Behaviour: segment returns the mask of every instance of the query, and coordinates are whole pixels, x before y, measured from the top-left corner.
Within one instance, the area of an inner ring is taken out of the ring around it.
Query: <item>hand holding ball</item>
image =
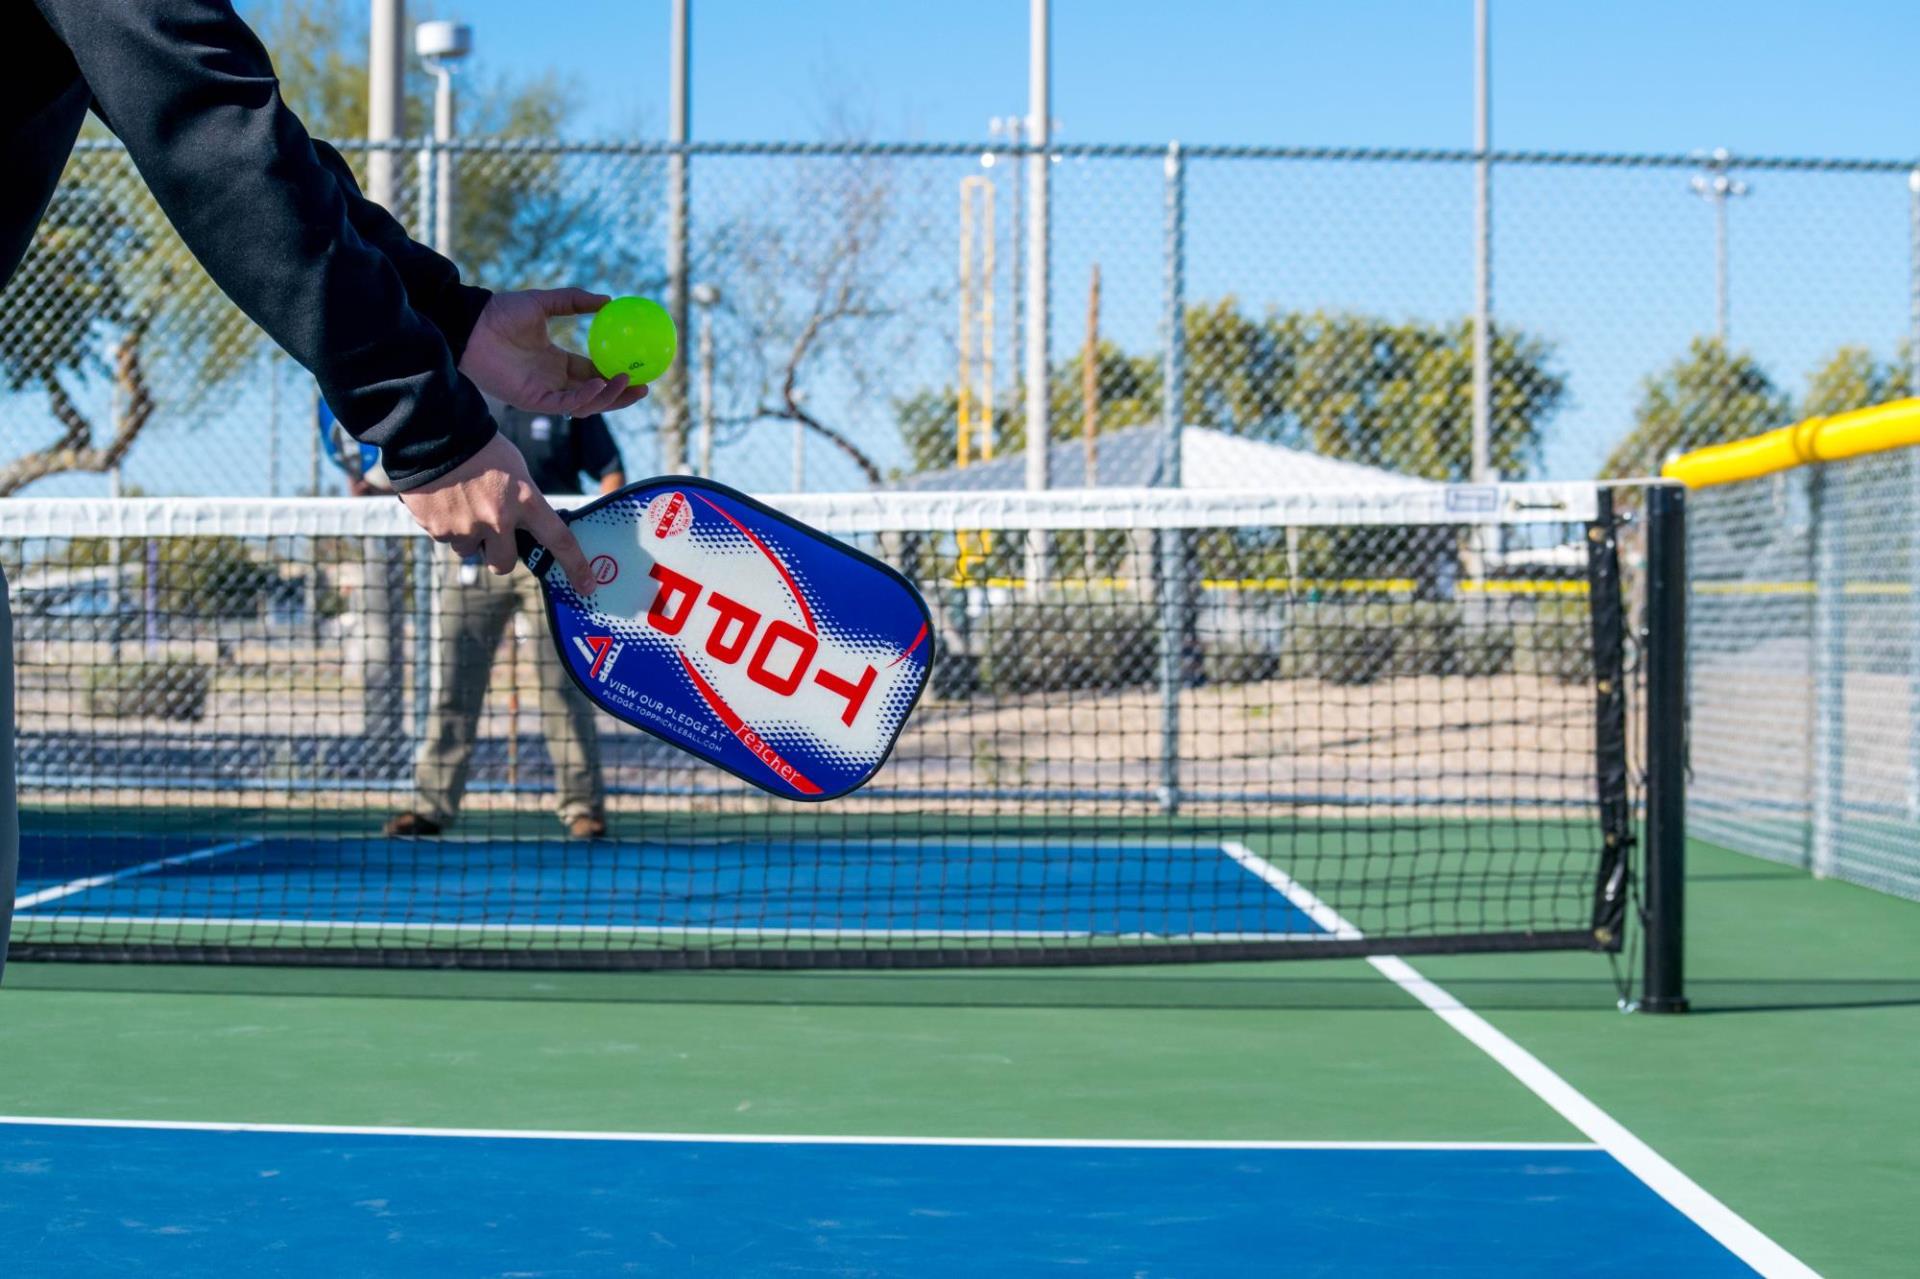
[[[672,317],[661,305],[649,299],[628,296],[614,299],[597,312],[588,331],[588,354],[599,375],[610,379],[624,373],[632,385],[649,383],[665,373],[677,352],[677,332]]]

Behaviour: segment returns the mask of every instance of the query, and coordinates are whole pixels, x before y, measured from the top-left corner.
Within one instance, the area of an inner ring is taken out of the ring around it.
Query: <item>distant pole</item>
[[[452,256],[452,180],[451,155],[445,145],[455,137],[455,104],[452,78],[458,62],[472,54],[472,29],[464,24],[438,21],[423,23],[415,31],[415,49],[436,82],[434,110],[431,182],[423,182],[423,214],[429,212],[433,247],[444,256]],[[431,205],[426,202],[426,188],[431,187]],[[430,167],[422,164],[423,178]]]
[[[1033,148],[1027,157],[1028,189],[1025,380],[1026,384],[1026,488],[1041,491],[1049,487],[1050,399],[1049,359],[1051,306],[1050,289],[1050,145],[1051,131],[1050,64],[1050,0],[1030,0],[1030,40],[1028,141]],[[1029,590],[1037,594],[1043,588],[1048,566],[1048,535],[1042,530],[1028,533],[1026,575]]]
[[[268,496],[277,496],[280,446],[279,400],[280,382],[280,359],[276,352],[268,357],[270,374],[268,436]]]
[[[1907,545],[1909,568],[1909,623],[1907,627],[1909,690],[1909,721],[1907,811],[1909,821],[1920,819],[1920,532],[1915,529],[1914,520],[1920,517],[1920,450],[1909,450],[1909,511],[1901,533]],[[1920,168],[1909,173],[1909,346],[1907,368],[1907,395],[1920,393]]]
[[[405,0],[372,0],[370,28],[367,137],[371,143],[391,142],[403,132],[403,47],[405,24]],[[367,197],[391,211],[396,208],[395,155],[390,150],[374,149],[367,155]]]
[[[1750,194],[1750,184],[1730,176],[1728,169],[1730,157],[1726,149],[1720,148],[1711,153],[1707,171],[1691,178],[1690,187],[1694,193],[1712,204],[1715,220],[1715,334],[1722,347],[1727,344],[1729,331],[1729,293],[1728,200]]]
[[[689,0],[671,0],[669,138],[676,148],[668,158],[668,240],[667,247],[668,309],[679,332],[686,332],[688,317],[688,159],[683,149],[690,137],[690,23]],[[662,445],[663,468],[670,473],[684,471],[688,394],[684,361],[675,361],[666,372]]]
[[[699,355],[700,369],[700,430],[698,454],[699,462],[698,474],[709,479],[713,477],[713,457],[715,430],[714,387],[713,369],[714,357],[713,311],[721,296],[717,286],[703,282],[691,289],[691,299],[700,309]]]
[[[309,431],[310,450],[308,496],[321,496],[321,485],[322,475],[321,462],[322,444],[319,429]],[[320,394],[317,383],[310,382],[310,397],[306,421],[317,426],[319,419]]]
[[[1033,149],[1027,157],[1029,214],[1027,227],[1026,342],[1025,358],[1027,435],[1026,444],[1026,488],[1038,490],[1049,487],[1048,462],[1050,396],[1048,359],[1050,334],[1050,202],[1049,198],[1051,113],[1050,88],[1050,0],[1030,0],[1030,43],[1028,140]]]
[[[1491,454],[1492,272],[1490,152],[1490,45],[1489,0],[1475,0],[1475,167],[1474,258],[1475,292],[1473,332],[1471,476],[1474,483],[1489,483],[1495,479]]]
[[[1084,472],[1084,486],[1090,488],[1098,485],[1098,453],[1097,436],[1100,405],[1099,350],[1100,303],[1100,268],[1096,262],[1092,268],[1089,293],[1087,329],[1082,364]]]

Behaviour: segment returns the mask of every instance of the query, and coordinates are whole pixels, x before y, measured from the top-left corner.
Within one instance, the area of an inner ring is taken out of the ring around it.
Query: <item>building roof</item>
[[[1285,492],[1429,487],[1435,482],[1202,427],[1186,427],[1181,434],[1181,487],[1191,489],[1256,489]],[[1142,487],[1159,485],[1163,427],[1148,425],[1100,434],[1093,487]],[[1023,489],[1026,485],[1025,453],[1016,452],[961,468],[955,467],[903,477],[891,487],[913,491],[992,490]],[[1055,488],[1088,488],[1083,441],[1077,439],[1054,443],[1049,449],[1049,486]]]

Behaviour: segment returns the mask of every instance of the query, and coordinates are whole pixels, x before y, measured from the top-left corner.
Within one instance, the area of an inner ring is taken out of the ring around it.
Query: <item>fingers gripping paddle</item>
[[[518,538],[522,558],[541,581],[559,657],[582,692],[609,713],[778,796],[806,802],[839,798],[864,784],[879,771],[927,682],[932,642],[930,614],[915,587],[893,568],[723,485],[692,477],[665,477],[635,483],[564,515],[590,560],[599,585],[590,599],[578,596],[549,553],[523,531]]]

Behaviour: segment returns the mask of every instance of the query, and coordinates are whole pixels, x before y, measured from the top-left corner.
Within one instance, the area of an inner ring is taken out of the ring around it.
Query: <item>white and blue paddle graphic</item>
[[[893,568],[723,485],[692,477],[664,477],[640,482],[564,515],[596,572],[597,590],[585,600],[574,591],[547,551],[520,535],[521,557],[542,581],[556,646],[576,684],[609,713],[783,798],[815,802],[844,796],[873,778],[886,759],[927,682],[933,642],[930,615],[917,589]]]

